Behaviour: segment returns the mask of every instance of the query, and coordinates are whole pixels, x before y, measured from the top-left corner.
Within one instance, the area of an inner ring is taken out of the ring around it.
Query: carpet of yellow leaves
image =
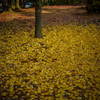
[[[100,28],[94,24],[88,25],[79,25],[73,24],[75,25],[55,25],[51,27],[47,26],[47,28],[43,28],[43,34],[44,38],[42,39],[33,39],[34,31],[28,32],[21,31],[17,34],[12,34],[12,30],[6,31],[7,32],[0,31],[0,94],[1,92],[0,97],[2,100],[100,100]]]

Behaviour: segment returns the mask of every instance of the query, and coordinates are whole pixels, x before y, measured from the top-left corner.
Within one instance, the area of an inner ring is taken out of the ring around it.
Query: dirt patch
[[[84,23],[96,20],[100,20],[100,14],[87,14],[85,7],[85,5],[80,5],[82,6],[77,5],[77,6],[68,5],[65,5],[61,6],[43,6],[42,9],[42,14],[43,24],[44,26],[50,24],[51,24],[51,25],[56,23],[57,24],[61,23],[65,24],[74,23],[74,22],[79,23]],[[0,14],[0,23],[1,25],[3,21],[4,22],[7,21],[5,22],[13,21],[19,23],[21,26],[21,23],[25,22],[29,22],[30,24],[30,25],[34,26],[35,22],[35,8],[31,8],[27,9],[22,9],[18,12],[10,12],[12,13],[5,12]]]
[[[47,18],[55,15],[56,15],[56,18],[59,17],[62,19],[63,19],[63,15],[66,15],[66,17],[75,17],[74,14],[79,14],[79,17],[83,16],[88,17],[91,19],[91,18],[95,16],[88,16],[90,15],[86,13],[86,10],[84,5],[82,6],[70,6],[72,5],[68,6],[64,5],[65,6],[45,6],[41,9],[43,9],[42,13],[43,11],[43,20],[49,19]],[[21,19],[19,18],[24,19],[29,19],[35,17],[35,8],[31,8],[27,9],[22,9],[18,12],[14,12],[10,13],[5,12],[0,14],[0,21],[7,21],[15,19]],[[96,16],[95,14],[96,17],[100,17],[100,15]],[[45,12],[47,14],[45,17]],[[62,16],[59,16],[60,13]],[[77,15],[76,18],[74,19],[77,19]],[[84,14],[85,12],[85,16]],[[51,14],[48,14],[49,13]]]

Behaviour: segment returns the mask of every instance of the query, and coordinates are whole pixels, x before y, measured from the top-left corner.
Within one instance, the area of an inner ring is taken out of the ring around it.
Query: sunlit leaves
[[[0,56],[0,77],[1,97],[7,99],[12,98],[16,98],[21,97],[22,99],[27,98],[30,100],[35,98],[36,99],[51,100],[56,98],[59,100],[67,100],[65,99],[72,100],[77,100],[88,99],[90,100],[95,99],[99,100],[100,96],[100,42],[100,30],[97,25],[83,26],[79,26],[75,25],[58,25],[60,26],[55,25],[51,27],[43,29],[43,33],[44,37],[43,39],[35,39],[32,37],[30,37],[28,32],[24,32],[24,31],[19,34],[11,35],[12,31],[9,31],[5,36],[1,34],[0,35],[0,42],[1,40],[0,51],[1,55]]]

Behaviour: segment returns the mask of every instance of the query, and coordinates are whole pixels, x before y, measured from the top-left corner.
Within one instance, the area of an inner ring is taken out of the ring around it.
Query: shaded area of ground
[[[72,23],[76,22],[81,24],[82,23],[91,22],[95,22],[97,19],[97,21],[100,20],[100,14],[87,14],[85,7],[86,6],[44,6],[43,9],[42,14],[43,12],[43,24],[44,26],[50,24],[48,25],[52,24],[51,25],[56,23],[57,24],[61,23],[66,24]],[[28,9],[22,9],[18,12],[9,13],[5,12],[0,14],[0,25],[2,28],[2,25],[6,24],[6,26],[8,22],[9,23],[11,22],[12,24],[13,22],[19,25],[19,26],[24,28],[25,30],[25,27],[34,27],[35,19],[35,10],[34,8],[30,8]],[[25,23],[31,23],[27,25]],[[9,25],[8,23],[8,27]]]

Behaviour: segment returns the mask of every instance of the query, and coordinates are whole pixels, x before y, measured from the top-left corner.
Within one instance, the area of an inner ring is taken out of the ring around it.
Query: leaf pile
[[[68,100],[100,100],[100,28],[94,24],[81,26],[75,24],[73,25],[55,25],[51,27],[47,26],[48,27],[43,29],[43,34],[44,38],[42,39],[34,39],[33,36],[33,32],[27,33],[29,32],[21,31],[17,34],[12,34],[12,30],[8,30],[4,35],[4,31],[0,31],[0,86],[0,98],[3,100],[12,100],[10,99],[19,100],[36,100]]]

